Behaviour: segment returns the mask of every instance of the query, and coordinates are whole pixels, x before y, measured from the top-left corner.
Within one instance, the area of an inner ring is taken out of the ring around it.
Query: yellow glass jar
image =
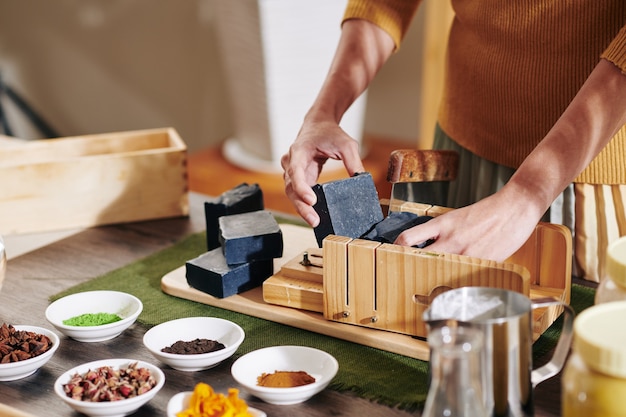
[[[599,304],[614,301],[626,301],[626,236],[611,243],[607,248],[605,273],[597,289],[595,297],[595,304]]]
[[[562,378],[562,417],[626,417],[626,333],[623,329],[626,318],[626,301],[617,301],[590,307],[579,314],[574,321],[574,330],[573,351],[565,366]]]

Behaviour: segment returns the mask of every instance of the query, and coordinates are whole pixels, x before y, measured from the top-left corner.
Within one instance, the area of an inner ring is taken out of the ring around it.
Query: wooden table
[[[190,196],[191,213],[189,218],[179,218],[93,228],[85,230],[9,260],[6,278],[0,293],[0,322],[34,325],[53,329],[43,316],[50,296],[72,286],[128,264],[169,246],[187,235],[204,229],[203,196],[192,192]],[[141,341],[146,328],[136,324],[117,338],[102,343],[82,343],[62,336],[61,347],[49,362],[32,376],[16,381],[0,383],[0,402],[38,416],[78,416],[57,397],[52,390],[54,381],[63,372],[83,362],[116,357],[133,358],[158,363],[144,347]],[[389,417],[419,415],[373,403],[350,394],[326,390],[304,403],[291,406],[274,406],[249,396],[242,390],[241,396],[252,406],[265,411],[268,416],[312,417],[345,416]],[[168,400],[175,394],[203,381],[212,385],[217,391],[224,392],[230,387],[238,387],[230,373],[231,360],[215,368],[197,373],[187,373],[162,366],[166,376],[165,386],[149,404],[141,408],[134,416],[164,417]],[[536,387],[536,416],[560,416],[560,384],[558,376]]]

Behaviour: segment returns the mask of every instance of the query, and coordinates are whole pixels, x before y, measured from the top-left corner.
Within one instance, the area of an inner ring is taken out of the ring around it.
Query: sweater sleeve
[[[626,26],[622,27],[622,28],[603,53],[601,57],[606,59],[621,69],[622,73],[626,74]]]
[[[343,19],[343,21],[351,19],[364,19],[376,25],[388,33],[392,37],[397,51],[407,31],[421,0],[349,0]]]

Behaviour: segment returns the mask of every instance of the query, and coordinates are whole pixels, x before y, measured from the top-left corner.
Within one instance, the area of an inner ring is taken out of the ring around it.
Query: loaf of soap
[[[219,225],[218,220],[221,216],[237,214],[265,209],[262,191],[258,184],[251,184],[243,183],[225,192],[212,201],[205,202],[204,207],[205,211],[207,250],[211,250],[219,247]]]
[[[399,234],[405,230],[428,221],[433,218],[432,216],[422,215],[421,216],[410,212],[392,212],[385,218],[374,226],[373,229],[361,237],[363,239],[376,241],[384,243],[394,243]],[[426,242],[417,246],[421,248],[425,247],[427,244]]]
[[[227,264],[232,265],[253,261],[272,259],[282,257],[283,249],[283,240],[282,231],[271,212],[264,210],[219,217],[220,242]]]
[[[233,266],[229,266],[220,248],[216,248],[186,262],[186,279],[188,284],[194,288],[218,298],[223,298],[246,291],[259,286],[273,274],[273,260],[254,261]]]
[[[320,223],[314,230],[317,242],[320,247],[324,238],[330,234],[347,237],[358,238],[369,231],[384,218],[375,184],[370,173],[361,173],[349,178],[332,181],[322,184],[317,184],[312,188],[317,197],[317,203],[313,206],[320,218]]]

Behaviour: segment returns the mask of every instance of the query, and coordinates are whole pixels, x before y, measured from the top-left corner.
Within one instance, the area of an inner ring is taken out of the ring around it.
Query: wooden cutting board
[[[233,311],[330,336],[379,349],[423,360],[428,360],[429,350],[426,340],[405,335],[326,320],[321,313],[269,304],[264,301],[262,286],[246,292],[221,299],[192,288],[187,283],[185,275],[185,266],[183,265],[164,276],[161,281],[161,287],[164,292],[174,296]],[[317,248],[317,243],[312,229],[300,226],[287,224],[280,224],[284,241],[284,248],[283,257],[274,260],[274,270],[279,271],[282,265],[311,248]]]

